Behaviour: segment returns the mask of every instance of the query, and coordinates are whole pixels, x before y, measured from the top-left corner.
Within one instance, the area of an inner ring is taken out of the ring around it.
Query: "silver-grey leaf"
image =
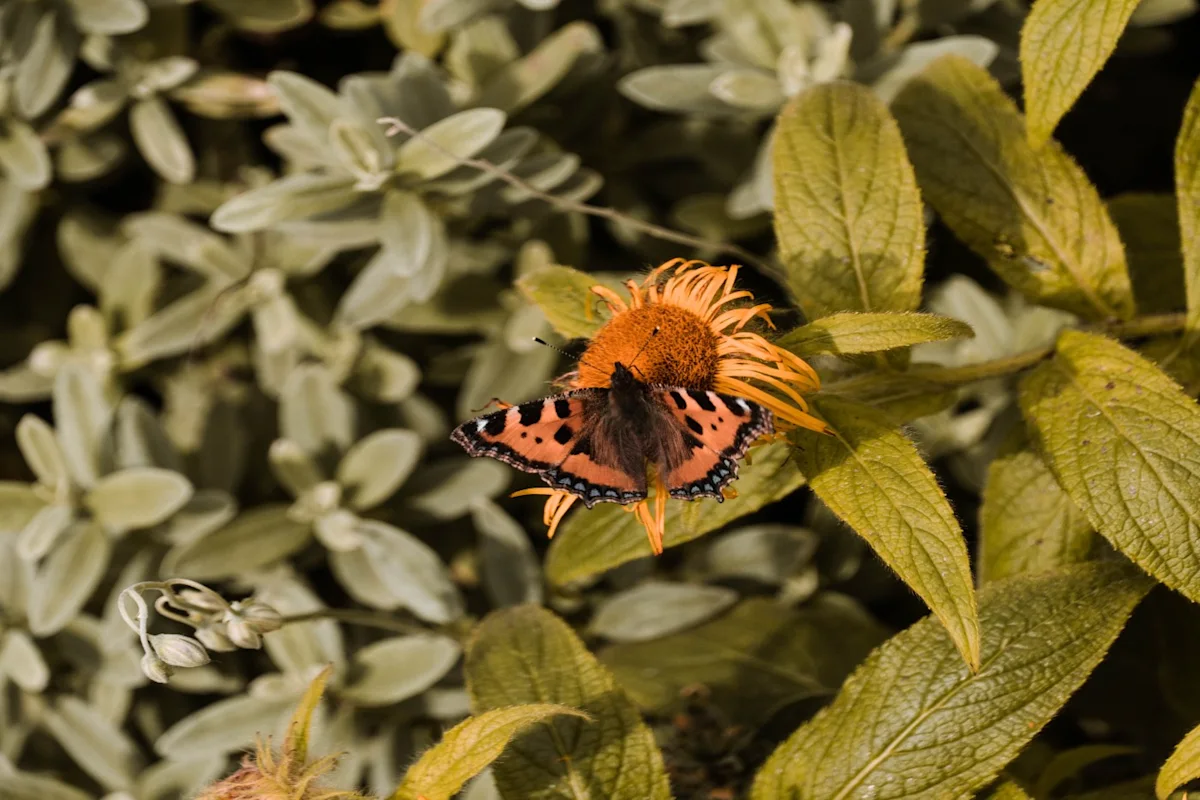
[[[461,654],[461,647],[451,638],[434,634],[417,634],[386,639],[368,645],[356,653],[352,668],[358,677],[342,689],[341,695],[355,704],[370,707],[390,705],[421,694],[442,678],[458,660]]]
[[[590,632],[616,642],[633,642],[648,641],[695,626],[730,608],[738,599],[738,593],[728,588],[695,584],[649,581],[613,596],[601,604],[590,624]]]

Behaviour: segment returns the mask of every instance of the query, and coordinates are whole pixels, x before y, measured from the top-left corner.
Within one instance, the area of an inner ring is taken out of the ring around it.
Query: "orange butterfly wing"
[[[488,414],[462,424],[450,436],[471,455],[492,457],[523,471],[537,474],[547,485],[579,496],[589,508],[597,502],[631,503],[646,498],[645,474],[633,475],[622,469],[600,463],[593,457],[587,432],[590,401],[607,403],[606,390],[583,389],[522,404]]]
[[[724,500],[720,490],[737,477],[738,463],[752,443],[761,436],[773,431],[773,415],[769,410],[758,404],[736,397],[709,391],[689,390],[673,387],[655,387],[655,396],[679,425],[686,445],[686,455],[675,463],[663,463],[665,482],[671,497],[679,499],[693,499],[706,496]]]

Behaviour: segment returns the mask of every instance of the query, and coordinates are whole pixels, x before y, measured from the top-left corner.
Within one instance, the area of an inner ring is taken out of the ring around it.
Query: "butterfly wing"
[[[739,461],[754,441],[773,430],[773,414],[763,406],[741,398],[710,391],[690,390],[673,387],[654,387],[654,399],[665,408],[676,429],[662,439],[667,443],[660,451],[660,464],[670,496],[679,499],[693,499],[706,496],[722,499],[721,489],[736,478]]]
[[[598,461],[593,451],[591,432],[594,428],[596,417],[608,406],[607,389],[584,389],[525,403],[479,417],[462,424],[450,436],[473,457],[489,456],[525,472],[536,473],[548,486],[578,495],[589,508],[597,502],[632,503],[646,498],[645,475]]]

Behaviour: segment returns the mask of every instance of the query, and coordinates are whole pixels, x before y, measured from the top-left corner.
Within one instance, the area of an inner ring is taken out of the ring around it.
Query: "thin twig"
[[[385,132],[390,137],[402,132],[423,142],[430,147],[453,159],[459,164],[480,170],[564,212],[574,212],[605,219],[625,225],[649,236],[700,250],[709,249],[728,254],[769,274],[774,271],[771,265],[763,259],[733,243],[705,239],[641,220],[608,207],[594,205],[557,196],[542,190],[485,159],[475,158],[465,158],[454,153],[396,117],[381,117],[376,122],[389,126]]]
[[[428,629],[414,623],[385,614],[366,610],[325,608],[310,612],[284,616],[282,620],[284,625],[321,620],[330,620],[380,629],[405,634],[428,633]]]

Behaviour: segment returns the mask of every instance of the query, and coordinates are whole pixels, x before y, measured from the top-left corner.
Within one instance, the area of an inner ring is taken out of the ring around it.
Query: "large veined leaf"
[[[991,584],[981,595],[982,662],[978,672],[970,672],[957,656],[954,644],[941,626],[928,617],[880,646],[846,682],[835,700],[782,744],[759,771],[751,796],[752,800],[800,799],[847,800],[875,791],[889,798],[966,798],[992,780],[1054,715],[1100,661],[1151,582],[1121,562],[1093,562],[1037,576],[1022,576]]]
[[[851,354],[884,351],[922,343],[972,337],[974,333],[969,325],[959,320],[933,314],[903,313],[872,313],[840,312],[819,319],[790,331],[776,339],[774,343],[804,358],[824,354]]]
[[[774,157],[775,227],[786,281],[801,308],[811,319],[839,311],[912,311],[919,302],[924,260],[924,224],[921,200],[898,127],[882,101],[866,87],[845,81],[815,86],[794,99],[780,115],[775,134]]]
[[[586,714],[563,705],[545,704],[527,704],[498,708],[469,718],[450,730],[407,771],[403,781],[390,800],[448,800],[468,781],[501,755],[508,743],[536,723],[558,715],[567,715],[586,719]]]
[[[867,406],[828,397],[815,406],[835,432],[834,436],[805,436],[802,449],[797,450],[794,457],[813,490],[835,514],[861,535],[885,562],[928,604],[935,615],[944,623],[969,666],[979,666],[979,625],[967,550],[959,524],[933,474],[916,449],[883,414]]]
[[[1158,800],[1165,800],[1177,789],[1185,784],[1200,778],[1200,726],[1189,732],[1180,742],[1160,770],[1155,785],[1155,792]]]
[[[1123,250],[1116,230],[1094,186],[1058,144],[1052,141],[1035,151],[1026,139],[1023,120],[1012,101],[986,70],[959,56],[944,56],[907,84],[892,104],[924,196],[951,229],[1011,286],[1037,302],[1096,319],[1131,317],[1134,306]]]
[[[1064,114],[1068,111],[1114,51],[1119,38],[1140,0],[1091,0],[1085,3],[1074,0],[1037,0],[1021,30],[1020,53],[1029,139],[1036,148],[1045,143]]]
[[[804,484],[804,479],[789,456],[791,446],[781,441],[752,450],[752,463],[742,463],[738,479],[732,486],[739,493],[737,498],[720,502],[715,499],[688,501],[668,500],[663,547],[669,548],[696,539],[791,493]],[[552,583],[560,585],[579,580],[651,553],[645,532],[634,515],[613,504],[603,504],[592,509],[576,511],[563,522],[551,545],[545,561],[546,578]]]
[[[528,605],[495,612],[483,621],[467,649],[466,674],[473,705],[478,713],[517,704],[561,704],[585,712],[590,720],[558,716],[527,732],[493,768],[502,795],[533,800],[556,798],[604,798],[612,800],[668,800],[670,793],[660,751],[636,709],[569,627],[549,611]]]
[[[1022,436],[1008,442],[989,467],[980,514],[980,553],[978,567],[980,581],[984,582],[1018,574],[1042,571],[1086,559],[1096,537],[1091,525],[1059,485],[1042,459]]]
[[[1184,117],[1176,143],[1175,156],[1175,170],[1176,192],[1187,298],[1189,336],[1194,339],[1200,326],[1200,81],[1196,82],[1185,110]]]
[[[1168,377],[1142,356],[1105,336],[1066,330],[1059,338],[1055,357],[1026,376],[1021,388],[1019,403],[1059,484],[1102,535],[1146,571],[1194,601],[1200,601],[1200,453],[1200,408]]]

